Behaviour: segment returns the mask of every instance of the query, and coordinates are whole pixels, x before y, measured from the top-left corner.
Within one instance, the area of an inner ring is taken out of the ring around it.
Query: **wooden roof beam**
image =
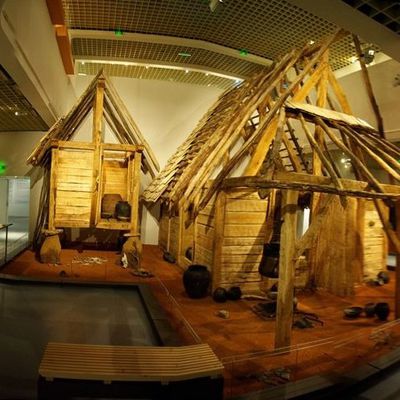
[[[46,2],[51,21],[55,29],[55,34],[60,54],[66,74],[70,75],[74,74],[74,65],[69,37],[68,33],[68,29],[65,23],[63,6],[61,0],[46,0]]]
[[[222,189],[227,189],[240,187],[274,189],[290,189],[304,191],[333,194],[343,196],[377,199],[389,199],[400,200],[400,186],[390,185],[381,185],[385,190],[381,193],[373,192],[366,190],[371,186],[366,182],[344,179],[339,179],[342,189],[334,185],[332,179],[328,177],[313,175],[277,171],[271,179],[261,176],[248,176],[228,178],[222,183]]]

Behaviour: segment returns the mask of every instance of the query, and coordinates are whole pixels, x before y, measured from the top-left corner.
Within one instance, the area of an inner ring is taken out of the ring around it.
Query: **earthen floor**
[[[333,371],[341,371],[380,355],[399,343],[400,329],[396,325],[371,335],[378,327],[384,327],[383,323],[373,318],[360,317],[354,320],[346,320],[343,316],[343,309],[348,306],[357,305],[362,306],[369,302],[388,302],[393,310],[394,302],[394,273],[387,285],[375,287],[359,285],[354,296],[340,297],[321,291],[311,294],[299,294],[299,310],[316,313],[323,322],[323,327],[316,323],[312,329],[293,329],[292,344],[306,348],[279,355],[272,355],[267,352],[273,352],[275,322],[261,319],[252,312],[251,307],[259,302],[250,300],[230,301],[222,304],[214,302],[210,296],[196,300],[188,298],[182,284],[182,272],[180,268],[163,260],[161,250],[156,246],[144,246],[142,267],[153,273],[155,277],[145,278],[133,276],[129,269],[122,268],[119,263],[119,255],[112,251],[86,250],[82,252],[72,249],[62,250],[60,265],[39,264],[33,252],[28,250],[22,253],[4,267],[0,273],[27,277],[50,278],[66,281],[73,280],[119,282],[138,282],[148,284],[185,342],[194,343],[198,340],[208,343],[219,357],[224,361],[226,369],[226,397],[258,389],[284,381],[275,374],[271,375],[270,371],[280,367],[287,367],[291,380],[310,376],[317,373]],[[101,257],[107,261],[103,263],[84,265],[78,262],[86,257]],[[229,319],[222,319],[215,314],[222,309],[229,311]],[[387,324],[394,320],[392,311]],[[184,324],[185,320],[190,324],[189,328]],[[195,333],[191,335],[190,326]],[[313,342],[313,346],[304,344]]]

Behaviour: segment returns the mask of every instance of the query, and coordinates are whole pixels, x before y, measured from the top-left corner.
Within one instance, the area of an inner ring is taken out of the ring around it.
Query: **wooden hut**
[[[271,280],[260,277],[259,268],[267,245],[276,233],[280,238],[278,292],[276,347],[290,344],[293,293],[296,274],[301,272],[300,264],[306,259],[308,280],[340,294],[348,294],[362,277],[365,252],[365,214],[368,209],[379,219],[376,229],[381,237],[383,228],[400,252],[399,240],[388,222],[387,205],[400,197],[399,186],[381,183],[370,171],[369,163],[376,162],[395,184],[400,180],[398,159],[400,152],[398,148],[386,140],[369,124],[353,116],[346,98],[329,66],[329,46],[343,34],[339,32],[320,44],[314,44],[288,53],[270,67],[223,95],[203,119],[144,193],[144,199],[149,202],[161,201],[160,245],[175,255],[180,265],[184,267],[190,262],[206,264],[212,272],[213,286],[241,286],[244,292],[262,289],[271,285]],[[304,235],[297,235],[298,196],[311,193],[311,224]],[[334,149],[343,153],[354,172],[353,179],[346,179],[331,156]],[[380,269],[384,267],[383,248],[387,244],[383,243],[368,253],[378,253],[381,261]],[[187,247],[192,247],[192,260],[187,259]],[[305,155],[304,145],[308,148],[310,162]],[[274,218],[278,205],[281,211],[280,216]],[[274,228],[279,223],[279,231]]]
[[[43,166],[48,171],[46,175],[48,179],[43,186],[42,207],[37,226],[38,237],[43,230],[47,237],[41,251],[43,261],[57,261],[59,249],[58,238],[59,228],[91,228],[124,231],[130,238],[130,245],[134,247],[136,252],[140,253],[139,205],[140,171],[148,172],[154,177],[159,168],[153,153],[110,82],[103,74],[99,72],[68,114],[56,122],[41,140],[28,159],[28,163],[37,166]],[[121,220],[112,215],[105,215],[101,209],[106,195],[113,195],[130,204],[131,216]],[[78,142],[72,140],[81,125],[92,111],[92,142]],[[104,135],[106,123],[120,143],[104,143]]]

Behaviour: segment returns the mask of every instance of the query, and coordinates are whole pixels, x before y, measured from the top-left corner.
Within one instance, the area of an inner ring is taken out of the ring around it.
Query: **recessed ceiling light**
[[[18,110],[17,112],[16,110],[14,114],[16,115],[14,116],[16,116],[20,115],[19,114]]]
[[[145,68],[148,69],[149,69],[149,66],[147,64]]]
[[[313,40],[309,40],[309,44],[312,45],[316,42]]]
[[[187,68],[185,71],[186,74],[190,72],[189,71]]]

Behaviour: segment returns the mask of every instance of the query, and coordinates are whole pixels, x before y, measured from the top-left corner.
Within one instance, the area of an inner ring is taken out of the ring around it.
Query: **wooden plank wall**
[[[368,200],[358,200],[363,203],[364,212],[363,227],[363,251],[364,261],[363,270],[365,278],[376,278],[376,275],[381,271],[386,269],[388,248],[388,241],[378,214],[373,202]]]
[[[90,227],[90,220],[91,206],[93,187],[93,180],[92,176],[93,170],[93,150],[65,150],[59,149],[56,164],[56,168],[52,170],[52,174],[55,174],[55,184],[56,188],[55,203],[55,227]]]
[[[180,218],[179,216],[175,216],[171,218],[170,219],[169,242],[169,244],[168,248],[170,253],[178,260],[180,245]]]
[[[127,164],[121,161],[115,161],[105,160],[102,167],[103,173],[103,191],[102,195],[107,194],[120,194],[123,200],[127,200],[127,190],[128,186],[127,181],[128,168]]]
[[[213,264],[214,244],[215,228],[214,230],[215,214],[215,199],[213,198],[206,207],[201,210],[196,220],[195,231],[195,258],[194,256],[195,263],[207,266],[211,271]]]
[[[192,255],[194,248],[194,239],[195,223],[191,221],[190,225],[186,226],[186,222],[188,218],[188,213],[180,210],[181,219],[180,224],[181,229],[180,234],[180,243],[181,241],[180,254],[178,260],[178,265],[184,269],[188,269],[186,268],[194,262],[186,258],[186,251],[190,246],[192,249]]]
[[[220,259],[214,259],[213,281],[214,287],[219,286],[225,287],[240,286],[244,293],[258,291],[261,279],[258,269],[262,256],[266,232],[266,216],[268,204],[268,200],[259,199],[258,193],[251,189],[237,189],[226,193],[223,236]]]
[[[341,204],[338,196],[335,196],[324,219],[320,232],[310,250],[309,258],[312,265],[312,274],[318,287],[324,288],[333,294],[341,296],[346,295],[350,295],[354,293],[354,284],[360,281],[362,277],[362,246],[361,239],[359,233],[358,214],[358,199],[347,197],[347,205],[344,209]]]
[[[169,218],[167,210],[167,207],[163,204],[161,204],[160,216],[159,231],[159,239],[158,241],[161,248],[165,251],[169,251]]]

